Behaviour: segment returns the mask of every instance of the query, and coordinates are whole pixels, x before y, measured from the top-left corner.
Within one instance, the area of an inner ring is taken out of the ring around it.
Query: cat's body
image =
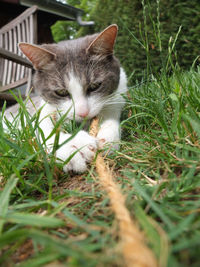
[[[119,123],[121,111],[124,104],[123,98],[121,95],[127,91],[126,76],[118,61],[113,54],[113,48],[117,32],[117,25],[112,25],[101,33],[80,38],[76,40],[65,41],[55,44],[36,46],[24,43],[20,44],[20,48],[32,63],[36,71],[33,81],[34,88],[41,97],[35,99],[37,103],[36,107],[42,106],[40,127],[43,131],[46,138],[49,136],[54,126],[52,119],[53,116],[54,120],[67,113],[67,119],[74,119],[79,122],[86,118],[91,119],[98,115],[100,123],[100,129],[97,138],[91,137],[87,132],[82,130],[73,138],[68,142],[59,148],[56,153],[57,158],[64,161],[74,152],[78,150],[68,164],[63,167],[65,171],[72,170],[76,172],[85,172],[88,163],[93,159],[98,146],[102,147],[106,143],[113,143],[115,146],[120,139],[120,127]],[[59,142],[60,144],[70,137],[70,134],[61,132]],[[54,141],[55,137],[54,135],[47,140],[47,145],[50,149]],[[11,119],[10,113],[14,110],[8,109],[5,114],[8,119]],[[33,114],[33,110],[29,102],[29,108]]]

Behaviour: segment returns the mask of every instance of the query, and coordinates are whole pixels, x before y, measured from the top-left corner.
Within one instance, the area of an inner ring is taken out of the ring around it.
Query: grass
[[[124,144],[124,148],[120,152],[120,158],[127,167],[122,173],[128,178],[128,183],[133,187],[132,194],[137,196],[136,205],[139,205],[139,210],[145,212],[145,216],[149,217],[159,224],[165,232],[169,247],[168,266],[197,266],[199,261],[199,251],[198,247],[200,234],[199,229],[200,224],[199,209],[199,161],[200,157],[199,134],[200,119],[199,114],[200,79],[199,70],[195,72],[191,70],[190,72],[181,73],[180,71],[169,78],[166,76],[162,76],[159,81],[155,78],[149,85],[138,86],[131,94],[131,99],[134,99],[134,104],[130,101],[128,108],[130,117],[121,123],[128,132],[127,138],[129,142]],[[159,246],[153,237],[154,246]],[[159,256],[161,251],[157,247]],[[129,206],[134,208],[130,201]]]
[[[144,232],[147,242],[155,254],[161,266],[199,266],[200,222],[199,210],[200,202],[200,82],[200,69],[185,72],[179,71],[170,76],[164,74],[159,78],[152,77],[150,82],[139,84],[130,89],[126,107],[121,124],[123,131],[121,150],[116,152],[108,159],[115,172],[116,179],[127,198],[127,206],[132,216]],[[78,176],[63,173],[61,164],[56,164],[54,157],[46,154],[35,131],[39,126],[38,114],[31,119],[20,99],[21,107],[19,118],[23,126],[21,131],[16,129],[14,124],[8,124],[9,133],[5,132],[1,123],[0,138],[0,173],[1,179],[0,212],[1,216],[0,227],[0,246],[1,250],[0,265],[5,266],[14,266],[17,262],[19,266],[44,266],[52,262],[58,266],[124,266],[123,260],[118,243],[117,225],[114,216],[109,207],[109,201],[99,185],[94,165],[88,167],[88,172]],[[28,123],[24,124],[25,116]]]
[[[120,151],[116,151],[107,159],[115,174],[115,178],[126,198],[126,205],[132,217],[144,233],[145,238],[149,246],[155,254],[161,267],[170,266],[199,266],[200,258],[200,123],[200,67],[183,73],[174,62],[175,54],[175,44],[180,32],[180,28],[174,38],[170,38],[167,58],[161,57],[163,64],[162,74],[158,76],[149,76],[152,71],[151,60],[149,53],[148,32],[144,26],[144,35],[138,43],[147,53],[147,63],[145,81],[137,82],[130,88],[127,99],[127,104],[123,113],[121,125],[122,129],[122,139]],[[118,228],[114,215],[109,206],[109,200],[99,184],[93,161],[88,167],[88,171],[82,175],[65,174],[62,170],[62,164],[56,163],[53,155],[47,155],[44,148],[45,139],[39,126],[39,113],[31,117],[28,113],[21,99],[17,99],[21,107],[14,124],[7,122],[8,133],[3,128],[1,116],[0,119],[0,266],[9,266],[31,267],[35,266],[104,267],[123,267],[124,263],[119,243]],[[162,52],[161,34],[159,20],[159,0],[158,5],[158,15],[154,27],[160,52]],[[75,134],[78,130],[78,126],[73,123],[67,128]],[[52,133],[55,133],[64,118],[60,119]],[[144,10],[144,23],[147,7],[143,0]],[[22,126],[21,131],[16,128],[19,120]],[[37,131],[39,131],[42,138],[38,138]]]

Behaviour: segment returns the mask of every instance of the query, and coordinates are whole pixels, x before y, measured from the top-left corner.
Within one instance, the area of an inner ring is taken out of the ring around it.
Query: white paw
[[[60,148],[57,151],[57,156],[58,160],[66,161],[68,159],[72,156],[72,158],[64,165],[63,169],[65,172],[72,171],[79,173],[86,171],[87,167],[87,163],[91,162],[94,157],[97,150],[97,139],[93,137],[91,137],[88,133],[84,131],[80,131],[75,137]],[[62,142],[64,141],[63,139]]]
[[[108,127],[110,125],[106,125],[107,127],[102,127],[99,131],[98,136],[97,134],[98,144],[99,148],[102,149],[106,147],[113,149],[119,149],[120,134],[119,129],[117,127],[113,129],[113,127]]]
[[[101,139],[98,139],[98,145],[99,149],[102,149],[107,148],[111,151],[112,150],[119,150],[119,139],[118,141],[114,140],[111,141],[111,140],[103,138],[99,138]]]

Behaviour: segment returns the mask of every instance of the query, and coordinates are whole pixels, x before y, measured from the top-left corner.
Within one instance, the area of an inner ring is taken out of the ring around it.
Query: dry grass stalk
[[[106,164],[102,155],[98,154],[96,161],[96,166],[97,172],[99,176],[99,181],[102,186],[107,192],[110,199],[111,207],[116,217],[119,224],[119,235],[121,239],[123,250],[123,254],[125,261],[127,267],[135,267],[133,266],[142,267],[154,267],[158,266],[157,262],[152,252],[146,245],[142,234],[136,225],[132,221],[128,210],[125,205],[125,198],[117,184],[114,181],[113,176],[110,169]],[[96,137],[98,130],[98,119],[93,119],[90,129],[90,134]]]

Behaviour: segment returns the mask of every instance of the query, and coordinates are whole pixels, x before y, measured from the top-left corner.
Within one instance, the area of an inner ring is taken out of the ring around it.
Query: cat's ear
[[[108,27],[97,36],[92,42],[89,46],[86,51],[91,53],[98,54],[112,54],[113,52],[115,42],[118,30],[118,26],[115,24],[113,24]]]
[[[19,47],[20,49],[24,54],[32,63],[34,68],[37,70],[45,69],[50,63],[52,63],[56,56],[55,54],[39,46],[26,43],[19,43]]]

